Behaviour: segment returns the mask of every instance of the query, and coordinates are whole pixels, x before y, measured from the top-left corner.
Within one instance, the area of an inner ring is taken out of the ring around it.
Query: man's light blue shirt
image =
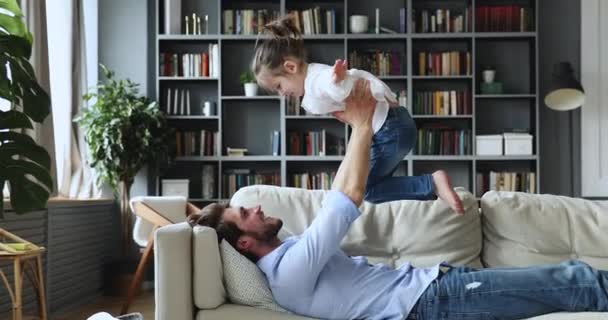
[[[439,265],[428,268],[415,268],[408,263],[395,270],[383,265],[370,265],[364,257],[349,257],[339,247],[351,224],[361,213],[347,196],[338,191],[330,191],[326,195],[320,212],[309,227],[301,235],[288,238],[277,248],[259,260],[257,265],[266,275],[275,300],[283,307],[295,313],[312,317],[327,319],[404,319],[409,313],[418,299],[439,273]]]

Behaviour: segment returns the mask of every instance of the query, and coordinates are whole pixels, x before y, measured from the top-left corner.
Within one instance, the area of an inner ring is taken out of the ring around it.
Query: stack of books
[[[348,60],[350,67],[365,70],[377,76],[399,75],[403,75],[405,70],[404,65],[405,60],[404,55],[397,51],[391,51],[387,52],[379,50],[354,50],[349,53]]]
[[[292,10],[288,12],[292,16],[295,25],[301,33],[306,35],[317,34],[333,34],[337,33],[336,26],[336,9],[321,10],[319,7],[309,9],[300,11],[298,10]]]
[[[257,173],[250,169],[229,169],[224,171],[223,178],[223,193],[226,198],[232,197],[236,191],[243,187],[256,184],[260,184],[280,186],[281,184],[281,180],[280,173],[275,172]]]
[[[219,49],[218,44],[209,44],[209,48],[207,52],[197,53],[170,53],[168,52],[160,53],[159,58],[159,75],[163,77],[210,77],[217,78],[219,74]]]
[[[414,94],[413,112],[417,115],[466,115],[471,114],[472,109],[471,104],[471,94],[469,90],[461,91],[452,90],[448,91],[419,91]]]
[[[441,33],[470,32],[471,30],[471,7],[467,7],[469,8],[458,10],[443,9],[429,10],[425,9],[419,10],[414,9],[412,13],[413,22],[412,23],[413,33],[432,33],[436,32]]]
[[[471,138],[472,140],[471,130],[467,129],[457,129],[436,125],[418,129],[417,136],[416,155],[468,155],[472,154],[472,147]]]
[[[423,76],[428,75],[439,76],[462,75],[471,75],[472,71],[471,56],[470,52],[452,51],[448,52],[418,52],[418,75]]]
[[[476,10],[476,32],[526,32],[533,31],[534,22],[532,9],[516,5],[504,5],[500,6],[479,6]]]
[[[331,172],[320,172],[314,173],[308,172],[293,174],[291,176],[291,186],[298,188],[313,190],[319,189],[324,190],[329,190],[337,172],[333,171]]]
[[[273,11],[265,9],[256,10],[250,9],[240,9],[234,10],[231,9],[223,11],[223,25],[223,33],[226,34],[249,35],[255,35],[263,31],[263,27],[270,22],[280,18],[280,11],[274,10]]]
[[[219,155],[219,137],[218,132],[208,131],[210,130],[202,130],[198,131],[176,131],[175,134],[176,156],[215,156]]]
[[[482,173],[478,172],[476,175],[476,193],[479,198],[486,192],[490,190],[499,191],[524,192],[531,193],[536,193],[536,178],[534,172],[499,172],[489,171],[491,172]]]

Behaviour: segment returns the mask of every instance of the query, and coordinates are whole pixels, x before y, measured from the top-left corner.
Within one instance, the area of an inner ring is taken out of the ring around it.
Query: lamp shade
[[[551,87],[544,100],[545,104],[550,108],[559,111],[565,111],[577,108],[583,105],[585,100],[585,95],[584,90],[580,82],[575,79],[573,74],[573,70],[569,62],[561,62],[554,65]]]

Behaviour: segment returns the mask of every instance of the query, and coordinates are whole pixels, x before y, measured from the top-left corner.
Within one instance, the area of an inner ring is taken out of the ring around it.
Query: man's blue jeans
[[[555,265],[546,265],[528,268],[494,268],[478,270],[464,267],[453,267],[430,285],[420,299],[408,319],[468,319],[521,319],[558,311],[578,312],[591,311],[604,312],[608,311],[608,271],[599,271],[580,261],[568,261]]]
[[[373,135],[370,156],[370,169],[366,188],[365,201],[377,203],[399,200],[428,200],[436,198],[433,181],[431,175],[413,176],[393,176],[394,172],[402,162],[404,158],[415,145],[417,132],[415,123],[405,107],[390,108],[385,122],[379,131]]]

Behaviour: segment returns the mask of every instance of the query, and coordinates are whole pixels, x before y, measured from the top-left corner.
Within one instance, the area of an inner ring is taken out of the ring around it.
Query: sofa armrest
[[[158,229],[155,235],[154,247],[155,259],[155,320],[192,320],[194,316],[194,311],[192,295],[192,228],[185,222],[166,226]]]

